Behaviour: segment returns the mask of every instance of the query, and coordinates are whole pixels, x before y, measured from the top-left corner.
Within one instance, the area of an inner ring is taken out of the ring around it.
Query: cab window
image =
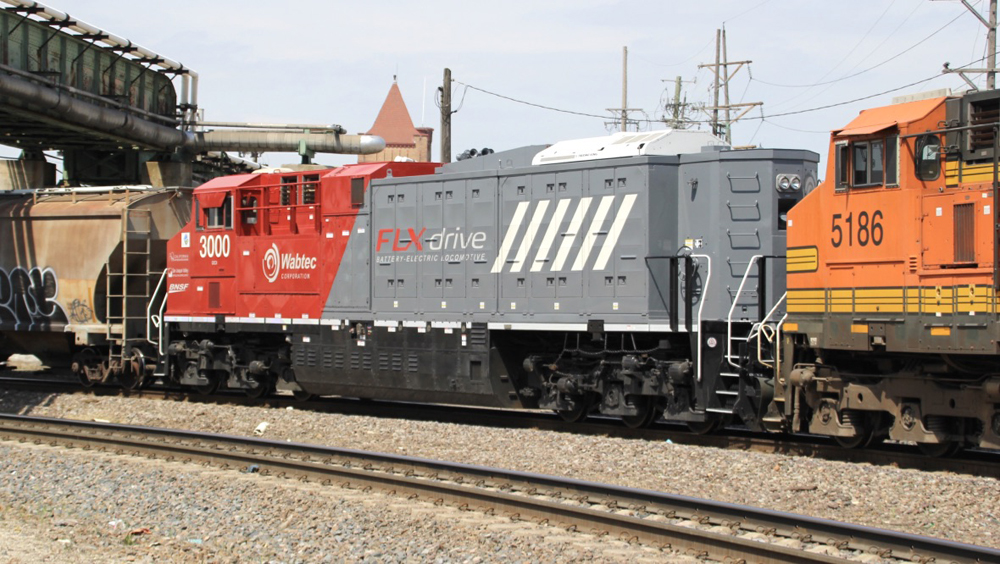
[[[243,198],[242,207],[245,209],[242,211],[243,223],[249,225],[257,224],[258,208],[258,201],[256,197],[251,196]]]
[[[838,142],[835,146],[835,186],[837,192],[845,192],[849,188],[872,188],[882,186],[898,186],[898,172],[897,157],[898,135],[891,135],[884,138],[850,142]]]
[[[940,173],[940,141],[936,135],[925,135],[917,138],[915,156],[915,170],[917,177],[921,180],[928,181],[937,179]]]
[[[208,208],[205,209],[206,221],[206,228],[211,229],[232,228],[232,197],[228,194],[223,201],[221,206]]]

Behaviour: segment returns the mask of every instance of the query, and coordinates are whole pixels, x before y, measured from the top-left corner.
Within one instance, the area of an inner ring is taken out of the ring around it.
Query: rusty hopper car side
[[[100,382],[121,371],[127,360],[145,350],[147,301],[167,262],[166,243],[188,220],[190,209],[190,189],[156,189],[134,186],[113,188],[82,188],[11,192],[0,194],[0,357],[6,359],[11,353],[31,353],[52,367],[74,362],[85,383]]]

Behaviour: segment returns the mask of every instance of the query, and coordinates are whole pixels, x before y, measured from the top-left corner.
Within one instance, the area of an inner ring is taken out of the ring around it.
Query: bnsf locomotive
[[[321,395],[552,409],[571,422],[598,412],[641,427],[663,416],[705,433],[731,421],[755,429],[828,435],[850,448],[888,438],[914,442],[931,455],[946,455],[967,444],[1000,449],[1000,401],[997,213],[1000,91],[913,100],[863,112],[832,135],[825,181],[816,186],[818,156],[810,151],[766,149],[732,150],[707,133],[671,130],[575,141],[505,152],[446,165],[404,162],[359,164],[330,169],[306,167],[216,179],[194,190],[187,223],[166,244],[164,277],[151,279],[145,316],[123,316],[109,351],[77,343],[75,367],[86,384],[116,376],[129,387],[158,379],[207,391],[223,387],[263,396],[280,384],[302,397]],[[17,288],[0,293],[0,305],[17,302]],[[53,325],[18,325],[30,331]]]

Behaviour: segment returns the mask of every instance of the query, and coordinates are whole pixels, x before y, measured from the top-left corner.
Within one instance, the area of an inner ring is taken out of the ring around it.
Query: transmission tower
[[[729,84],[732,78],[745,66],[749,69],[750,60],[728,62],[726,43],[725,28],[716,32],[716,55],[714,64],[700,64],[698,68],[711,68],[714,74],[713,99],[713,105],[703,109],[711,112],[711,122],[713,133],[718,136],[724,136],[727,142],[731,144],[731,126],[744,116],[754,107],[761,106],[764,102],[730,103],[729,90]],[[743,109],[738,115],[732,118],[732,110]],[[725,102],[720,106],[719,100],[721,90]],[[724,111],[724,121],[720,121],[719,110]],[[731,65],[736,68],[730,69]]]

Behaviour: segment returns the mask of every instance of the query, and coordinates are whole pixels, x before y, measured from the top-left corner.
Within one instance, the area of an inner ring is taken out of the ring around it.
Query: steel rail
[[[1000,451],[969,449],[947,458],[928,457],[911,445],[887,443],[862,449],[847,449],[820,435],[792,435],[777,433],[756,433],[736,427],[706,435],[695,434],[678,423],[662,422],[648,428],[630,429],[613,418],[592,417],[582,422],[568,423],[552,412],[502,409],[434,404],[423,404],[378,400],[360,402],[354,398],[323,397],[302,402],[290,396],[276,395],[253,399],[239,391],[219,392],[208,396],[187,390],[156,387],[133,390],[125,390],[115,385],[100,385],[83,389],[77,381],[0,376],[0,389],[39,393],[84,394],[219,405],[237,405],[279,409],[290,407],[304,411],[385,418],[418,420],[509,429],[533,429],[546,431],[680,444],[767,453],[926,471],[941,471],[1000,479]]]
[[[500,512],[515,520],[530,520],[584,530],[712,558],[764,562],[840,562],[843,558],[759,540],[762,532],[768,538],[794,538],[809,546],[831,546],[852,556],[868,554],[905,561],[928,562],[1000,562],[1000,550],[798,515],[651,491],[529,473],[395,455],[251,438],[142,427],[3,414],[0,418],[0,438],[109,450],[120,454],[136,454],[257,471],[305,481],[314,480],[354,488],[378,488],[394,494],[495,513]],[[725,529],[722,533],[689,525],[697,524]],[[756,533],[756,537],[738,536],[742,531]]]

